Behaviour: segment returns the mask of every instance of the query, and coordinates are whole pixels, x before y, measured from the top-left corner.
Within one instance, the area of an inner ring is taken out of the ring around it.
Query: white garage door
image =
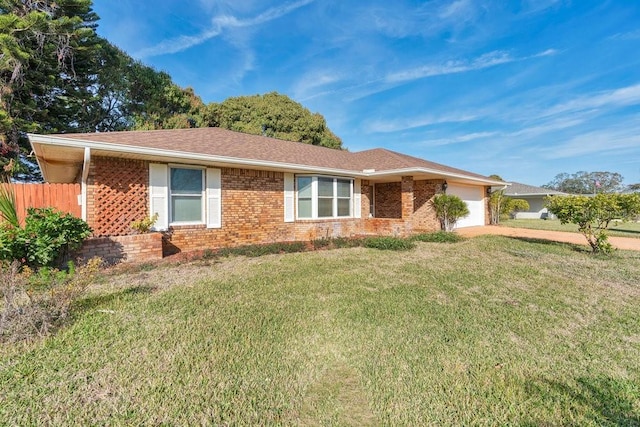
[[[485,216],[484,193],[483,187],[462,185],[458,184],[448,184],[447,193],[458,196],[467,204],[470,214],[466,217],[459,219],[456,225],[456,228],[485,225]]]

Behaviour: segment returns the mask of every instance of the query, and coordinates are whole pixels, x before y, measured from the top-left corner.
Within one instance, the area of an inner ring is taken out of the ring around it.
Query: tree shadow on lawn
[[[630,234],[640,234],[640,231],[634,230],[622,229],[614,227],[610,227],[609,230],[610,231],[615,231],[619,233]],[[635,236],[634,236],[630,236],[628,237],[635,238]],[[625,237],[623,236],[618,236],[621,237]]]
[[[591,253],[590,248],[586,244],[582,245],[545,239],[524,237],[505,236],[511,239],[521,241],[529,243],[539,244],[557,247],[562,248],[568,248],[576,252],[583,253]]]
[[[589,419],[598,425],[625,426],[640,426],[640,415],[637,410],[640,402],[640,385],[634,381],[622,379],[616,379],[605,377],[594,378],[582,377],[576,379],[573,384],[552,380],[543,379],[530,381],[525,385],[528,394],[538,398],[546,403],[545,406],[557,406],[559,402],[567,410],[573,413],[583,414],[585,418]],[[544,420],[532,420],[522,425],[529,426],[537,426],[550,424]]]
[[[94,295],[90,295],[78,301],[74,306],[74,312],[77,314],[84,313],[88,311],[109,305],[113,301],[125,297],[142,294],[142,295],[154,293],[157,289],[157,287],[152,285],[141,285],[124,289],[119,291],[106,294]]]

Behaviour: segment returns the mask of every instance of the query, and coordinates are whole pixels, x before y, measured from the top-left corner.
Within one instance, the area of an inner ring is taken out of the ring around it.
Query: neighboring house
[[[194,129],[28,136],[46,182],[77,182],[81,184],[82,216],[92,228],[95,236],[121,242],[115,237],[133,234],[131,222],[159,214],[155,229],[163,232],[163,253],[167,254],[198,249],[288,241],[307,241],[320,238],[372,235],[405,235],[440,229],[429,200],[446,186],[447,193],[459,195],[469,204],[470,215],[459,222],[459,227],[487,224],[487,190],[498,182],[484,176],[383,149],[350,152],[235,132],[219,128],[198,128]]]
[[[518,212],[514,215],[516,219],[542,219],[553,218],[553,214],[549,213],[545,205],[545,198],[549,196],[560,195],[567,195],[569,194],[553,190],[515,182],[512,182],[510,186],[506,188],[505,193],[506,196],[516,199],[523,199],[527,201],[530,207],[528,211]]]

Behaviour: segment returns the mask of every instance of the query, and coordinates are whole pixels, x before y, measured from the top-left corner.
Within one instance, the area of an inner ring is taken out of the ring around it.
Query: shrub
[[[51,208],[28,208],[27,215],[24,228],[15,227],[8,222],[3,222],[0,226],[0,260],[10,261],[18,260],[34,268],[45,266],[49,267],[60,266],[69,256],[71,252],[80,248],[84,239],[91,234],[91,229],[84,221],[69,214],[64,214]]]
[[[529,210],[530,206],[527,200],[521,199],[516,199],[505,197],[505,201],[503,207],[502,215],[506,217],[514,217],[517,213]]]
[[[26,251],[25,257],[27,265],[35,267],[46,266],[50,267],[59,266],[67,259],[71,251],[75,251],[81,247],[83,241],[91,234],[91,230],[86,222],[69,214],[64,214],[51,208],[30,208],[28,210],[23,232],[19,234],[19,239],[24,243]]]
[[[150,232],[152,227],[154,226],[157,221],[159,217],[157,211],[153,216],[137,221],[133,221],[130,225],[132,229],[141,234],[144,234]]]
[[[10,264],[5,263],[0,266],[0,292],[3,297],[3,303],[0,315],[0,341],[16,341],[30,338],[34,336],[44,336],[55,326],[61,324],[69,315],[72,304],[82,296],[91,282],[95,279],[103,261],[98,258],[93,258],[85,265],[76,269],[72,262],[66,272],[54,269],[42,268],[36,272],[25,266],[20,272],[20,262],[14,261]]]
[[[415,246],[414,242],[410,240],[394,237],[372,237],[364,239],[363,245],[368,248],[371,248],[383,250],[391,250],[400,251],[413,249]]]
[[[469,210],[465,202],[457,196],[444,194],[436,194],[432,200],[432,203],[435,209],[436,215],[440,222],[443,230],[448,231],[452,231],[456,223],[460,219],[470,214]]]
[[[327,249],[350,248],[363,246],[363,239],[359,238],[337,237],[335,238],[322,238],[311,241],[314,250],[323,249]]]
[[[425,242],[446,243],[454,243],[459,242],[465,240],[463,237],[455,233],[451,233],[443,231],[436,231],[438,232],[427,233],[415,235],[411,239],[415,241]]]
[[[629,220],[640,214],[640,194],[613,194],[601,193],[592,197],[582,196],[556,196],[547,198],[546,205],[550,211],[560,220],[562,224],[571,223],[578,225],[579,231],[584,235],[592,249],[592,253],[609,253],[613,250],[608,240],[606,232],[611,221],[616,220]]]
[[[260,245],[250,245],[231,248],[225,248],[219,251],[219,256],[229,256],[233,255],[251,257],[259,257],[265,255],[274,254],[289,253],[302,252],[306,250],[306,246],[304,242],[284,242],[282,243],[276,243]]]

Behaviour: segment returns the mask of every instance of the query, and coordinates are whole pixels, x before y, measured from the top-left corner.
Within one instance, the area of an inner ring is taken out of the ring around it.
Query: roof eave
[[[407,176],[417,174],[425,174],[436,175],[446,179],[456,179],[470,181],[488,186],[501,185],[501,186],[510,185],[510,183],[506,182],[498,181],[487,178],[482,178],[470,175],[444,171],[436,169],[419,167],[415,168],[405,168],[362,173],[367,177],[374,178],[381,178],[389,176]]]
[[[133,154],[143,156],[151,160],[155,158],[165,158],[169,157],[186,161],[203,162],[209,164],[218,164],[244,166],[252,166],[267,169],[283,170],[289,172],[334,174],[352,176],[364,176],[363,174],[353,170],[339,169],[270,161],[203,154],[173,150],[140,147],[122,144],[115,144],[77,139],[65,138],[32,134],[28,134],[31,145],[35,149],[34,144],[54,145],[63,145],[67,147],[86,148],[117,153]]]
[[[183,161],[203,162],[207,164],[215,164],[245,166],[251,166],[259,168],[301,173],[316,173],[340,175],[362,178],[382,178],[394,176],[405,176],[419,174],[435,175],[447,179],[455,179],[489,186],[500,185],[510,185],[510,183],[469,175],[422,167],[413,167],[379,171],[340,169],[290,163],[231,157],[163,149],[141,147],[124,144],[117,144],[64,137],[58,137],[50,135],[27,134],[32,147],[36,150],[36,145],[62,146],[82,149],[89,148],[95,150],[117,153],[124,153],[138,155],[150,160],[164,158],[174,158]]]

